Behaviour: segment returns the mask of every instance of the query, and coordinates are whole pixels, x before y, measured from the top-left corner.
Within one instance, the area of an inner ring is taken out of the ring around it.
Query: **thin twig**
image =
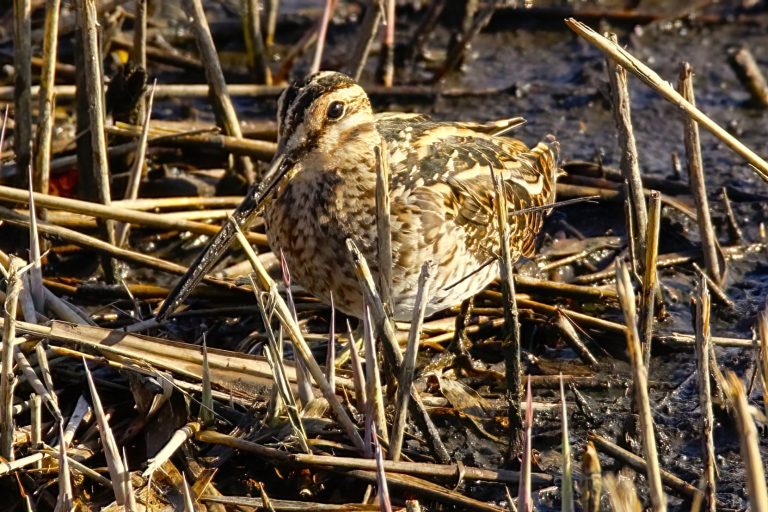
[[[21,292],[23,260],[12,256],[8,270],[8,276],[4,309],[3,335],[2,342],[2,363],[0,367],[0,407],[2,411],[0,418],[0,456],[10,461],[14,460],[13,440],[14,436],[13,403],[14,389],[16,382],[16,377],[13,370],[14,343],[16,339],[16,316],[18,305],[18,297]]]
[[[366,63],[372,45],[378,32],[382,17],[381,0],[368,0],[364,17],[360,25],[357,43],[348,70],[350,75],[357,81],[359,81]]]

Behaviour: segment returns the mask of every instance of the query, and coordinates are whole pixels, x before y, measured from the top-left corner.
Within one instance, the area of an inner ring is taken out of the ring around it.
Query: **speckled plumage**
[[[543,223],[543,210],[515,216],[514,210],[553,203],[559,145],[552,140],[530,149],[521,141],[489,133],[496,125],[435,122],[422,115],[386,113],[374,115],[363,89],[338,73],[321,73],[307,81],[338,79],[338,88],[328,87],[310,103],[299,93],[287,93],[280,105],[280,145],[300,158],[290,157],[295,164],[264,209],[271,249],[283,252],[294,279],[312,293],[328,303],[332,291],[335,305],[347,314],[361,316],[363,299],[346,251],[346,238],[354,240],[365,256],[373,272],[377,273],[375,194],[376,173],[373,149],[383,139],[389,156],[390,174],[390,198],[393,262],[392,283],[395,317],[409,320],[417,289],[417,279],[421,263],[429,259],[438,264],[427,314],[450,307],[484,288],[498,274],[498,266],[491,262],[498,251],[491,168],[502,178],[507,197],[513,257],[532,256],[536,237]],[[330,123],[322,117],[332,101],[343,101],[346,105],[345,116]],[[304,111],[300,125],[295,124],[299,116],[287,102],[292,96]],[[347,115],[355,121],[342,126]],[[312,139],[312,145],[304,145],[304,139]]]
[[[275,253],[283,252],[294,280],[328,303],[332,292],[335,305],[346,314],[362,316],[362,297],[345,244],[348,237],[356,242],[373,272],[377,273],[375,193],[376,174],[374,148],[381,144],[386,148],[390,169],[390,203],[392,242],[392,291],[395,318],[409,320],[417,291],[417,277],[423,261],[432,260],[437,266],[426,314],[443,310],[480,291],[497,275],[499,244],[491,169],[501,178],[507,201],[513,258],[532,255],[545,212],[541,209],[516,215],[519,210],[547,205],[554,201],[559,145],[552,137],[531,149],[520,141],[500,134],[513,125],[509,122],[488,123],[436,122],[421,114],[385,113],[374,115],[366,92],[350,78],[337,72],[322,72],[291,84],[278,101],[278,151],[263,183],[254,185],[232,218],[243,226],[262,205],[270,244]],[[155,317],[161,320],[177,308],[230,244],[235,232],[232,223],[225,223],[168,297]]]

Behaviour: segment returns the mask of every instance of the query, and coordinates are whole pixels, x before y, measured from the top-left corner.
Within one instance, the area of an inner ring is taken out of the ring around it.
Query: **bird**
[[[505,134],[517,121],[485,123],[434,121],[424,114],[392,112],[374,113],[367,93],[355,80],[340,72],[322,71],[293,82],[279,97],[277,111],[277,152],[262,181],[252,186],[232,217],[237,224],[245,225],[262,209],[269,245],[276,255],[282,253],[292,278],[310,293],[348,315],[361,318],[364,310],[363,295],[348,253],[347,240],[352,240],[364,255],[374,276],[378,275],[376,207],[377,146],[388,160],[392,264],[391,273],[391,310],[396,321],[411,319],[421,265],[428,260],[435,265],[426,311],[428,316],[458,304],[485,288],[498,274],[499,236],[493,173],[499,178],[508,209],[509,245],[512,260],[533,256],[549,205],[554,204],[556,182],[559,175],[559,144],[551,134],[533,147]],[[231,243],[236,228],[226,222],[159,308],[156,319],[163,320],[178,307]]]

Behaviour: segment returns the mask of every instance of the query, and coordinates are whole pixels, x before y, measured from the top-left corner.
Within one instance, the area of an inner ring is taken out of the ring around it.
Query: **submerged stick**
[[[655,72],[617,44],[602,36],[584,24],[571,17],[564,21],[568,27],[595,46],[605,54],[617,62],[673,104],[677,105],[680,109],[750,163],[753,169],[764,181],[768,181],[768,162],[746,146],[679,94],[669,83],[665,81]]]

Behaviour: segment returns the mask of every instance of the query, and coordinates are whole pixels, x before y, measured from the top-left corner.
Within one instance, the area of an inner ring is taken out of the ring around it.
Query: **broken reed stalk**
[[[684,139],[687,158],[688,162],[689,182],[697,213],[697,219],[705,265],[708,275],[719,285],[723,283],[724,276],[719,264],[718,251],[718,243],[712,223],[708,202],[701,150],[698,124],[691,118],[687,117],[683,119],[684,125]],[[682,64],[678,85],[678,89],[683,97],[695,107],[695,100],[693,84],[693,73],[691,65],[687,62]]]
[[[628,183],[629,198],[633,220],[634,246],[635,250],[632,256],[635,263],[634,269],[641,272],[641,255],[645,252],[646,230],[648,223],[646,206],[642,179],[639,166],[638,155],[631,119],[631,102],[628,88],[627,71],[620,65],[607,60],[607,65],[610,85],[614,119],[616,124],[621,160],[620,169],[624,179]],[[608,34],[608,38],[613,44],[617,44],[617,38],[615,34]]]
[[[734,213],[728,193],[727,189],[724,185],[721,189],[722,200],[728,221],[728,225],[730,234],[730,242],[736,245],[742,245],[745,241],[742,230],[738,222]]]
[[[572,18],[565,19],[566,25],[579,35],[640,79],[666,99],[680,108],[687,115],[697,122],[751,164],[752,168],[763,180],[768,181],[768,162],[767,162],[707,116],[694,105],[689,102],[655,72],[617,44],[602,36],[584,24]]]
[[[362,453],[365,449],[365,444],[359,434],[355,425],[343,407],[335,393],[335,389],[331,388],[322,370],[315,360],[310,348],[306,342],[285,301],[277,292],[275,283],[269,275],[261,262],[251,248],[242,232],[234,221],[230,219],[236,230],[236,237],[252,264],[256,275],[255,282],[262,291],[274,294],[275,302],[275,311],[293,343],[295,353],[301,357],[315,382],[328,402],[334,415],[352,443]]]
[[[375,197],[377,232],[377,245],[378,287],[381,299],[387,312],[391,315],[394,310],[395,305],[392,300],[392,269],[393,265],[391,241],[391,228],[389,186],[389,162],[386,141],[382,138],[379,146],[374,147],[374,152],[376,167]]]
[[[36,450],[41,448],[43,443],[42,430],[42,400],[40,395],[33,393],[30,397],[30,419],[31,441],[32,448]],[[38,462],[34,464],[36,469],[42,469],[42,464]],[[62,425],[60,421],[58,425]]]
[[[373,278],[365,258],[359,250],[353,240],[347,239],[347,246],[352,264],[366,300],[371,308],[371,312],[378,335],[382,337],[382,346],[386,364],[395,371],[402,367],[403,361],[393,324],[388,315],[376,290]],[[432,453],[439,462],[446,462],[451,459],[441,439],[439,432],[429,416],[418,393],[412,390],[409,408],[412,416],[417,424],[426,434]]]
[[[363,314],[364,333],[363,335],[365,364],[366,394],[368,400],[365,412],[366,423],[369,432],[378,433],[384,438],[388,438],[384,399],[382,391],[381,376],[377,359],[377,353],[369,307],[365,303]]]
[[[32,99],[30,89],[32,82],[31,62],[32,58],[31,33],[31,0],[13,0],[13,14],[14,24],[13,28],[14,70],[14,149],[17,168],[21,170],[19,177],[20,184],[24,184],[27,173],[26,172],[31,163],[32,153]]]
[[[591,432],[588,437],[589,444],[593,445],[603,453],[615,459],[628,466],[636,471],[647,472],[648,464],[644,459],[627,450],[620,447],[614,443],[596,433]],[[700,490],[671,473],[661,468],[660,473],[663,484],[682,496],[694,497],[701,494]]]
[[[646,371],[649,367],[651,354],[656,301],[656,291],[659,286],[657,275],[657,261],[660,229],[661,207],[660,195],[658,191],[651,191],[648,212],[648,222],[646,233],[645,256],[642,287],[641,303],[642,307],[641,311],[642,347],[643,361]]]
[[[587,442],[582,458],[581,508],[585,512],[600,512],[600,501],[602,489],[602,480],[601,467],[598,454],[592,441]]]
[[[335,6],[336,0],[325,0],[325,3],[320,22],[316,45],[312,63],[309,74],[317,73],[321,68],[323,51],[324,49],[328,26],[333,10]]]
[[[157,80],[155,80],[148,93],[148,98],[145,103],[143,98],[140,100],[141,106],[140,110],[144,112],[143,123],[142,130],[139,139],[133,166],[129,174],[129,178],[124,199],[129,200],[133,200],[138,198],[139,190],[143,175],[148,139],[150,122],[154,96],[154,92]],[[123,223],[117,227],[116,240],[116,245],[119,247],[125,246],[131,225]]]
[[[575,512],[572,475],[571,456],[571,450],[569,436],[568,415],[564,387],[564,383],[562,373],[560,373],[560,391],[561,409],[562,457],[563,461],[562,472],[561,497],[562,505],[561,512]]]
[[[113,487],[115,498],[119,505],[125,505],[127,497],[123,483],[126,469],[118,449],[114,436],[103,409],[101,401],[86,360],[82,358],[82,363],[85,370],[92,401],[94,413],[96,417],[98,425],[98,429],[104,453]]]
[[[768,510],[768,491],[766,485],[766,480],[760,450],[759,435],[756,429],[754,421],[742,382],[735,373],[728,371],[726,392],[733,406],[733,415],[739,431],[741,454],[747,474],[747,494],[752,511],[759,511]]]
[[[381,83],[386,87],[392,87],[394,83],[394,63],[395,41],[396,4],[395,0],[383,0],[381,3],[385,9],[384,21],[385,25],[382,40],[382,46],[380,52],[379,73]]]
[[[729,62],[737,77],[741,83],[750,94],[754,102],[764,108],[768,107],[768,84],[749,48],[745,47],[741,47],[729,56]]]
[[[59,444],[58,458],[59,464],[59,492],[56,507],[54,512],[65,512],[74,509],[74,498],[69,467],[69,457],[67,456],[66,447],[64,443],[64,431],[60,422],[58,426],[59,432]]]
[[[704,482],[704,492],[707,503],[706,511],[716,512],[716,463],[713,436],[714,422],[710,384],[710,298],[707,288],[706,280],[700,278],[697,290],[696,312],[695,319],[697,376],[701,418],[702,446],[704,468],[702,478]]]
[[[359,81],[368,58],[373,42],[375,39],[381,24],[382,16],[381,2],[378,0],[369,0],[366,6],[366,11],[360,26],[358,40],[348,70],[349,75],[353,77],[355,81]]]
[[[279,8],[279,0],[265,0],[265,16],[264,16],[266,24],[265,31],[265,42],[268,48],[274,44],[274,38],[276,30],[277,17]]]
[[[46,4],[45,27],[43,46],[43,66],[40,72],[39,110],[35,148],[35,162],[32,182],[33,190],[47,194],[49,187],[51,151],[51,145],[54,123],[54,91],[58,44],[58,29],[61,0],[47,0]],[[39,218],[45,219],[45,210],[41,208],[38,212]]]
[[[85,84],[85,95],[81,97],[84,108],[87,104],[87,119],[80,120],[87,123],[90,139],[88,163],[84,168],[92,170],[93,188],[92,193],[103,206],[109,207],[111,200],[109,167],[105,129],[105,113],[103,87],[104,79],[99,41],[98,23],[95,0],[76,0],[80,39],[82,67],[78,72]],[[114,222],[109,219],[100,223],[103,240],[112,246],[115,241]],[[114,263],[110,257],[103,257],[102,262],[105,278],[109,282],[117,282],[117,270]],[[81,181],[87,179],[81,176]]]
[[[13,363],[14,345],[16,337],[16,317],[18,305],[18,300],[22,287],[22,274],[23,261],[15,256],[11,256],[9,268],[4,306],[4,314],[2,346],[2,362],[0,368],[0,407],[2,411],[0,418],[0,457],[12,462],[15,458],[13,447],[14,433],[13,404],[14,388],[16,384],[16,377],[13,370]]]
[[[764,405],[764,412],[768,417],[768,306],[758,313],[758,328],[760,347],[760,353],[759,351],[761,377]]]
[[[666,502],[662,487],[652,415],[648,393],[647,370],[643,364],[641,344],[637,326],[635,296],[626,262],[620,262],[616,269],[616,284],[627,328],[625,334],[630,355],[633,377],[633,390],[638,409],[643,452],[647,463],[647,471],[650,498],[655,512],[666,512]]]
[[[148,0],[134,0],[133,41],[133,46],[131,54],[131,61],[132,65],[146,71],[147,69],[147,32]],[[145,119],[147,110],[152,108],[147,106],[147,99],[142,95],[137,101],[135,109],[136,119]]]
[[[148,460],[148,464],[142,476],[149,477],[167,461],[171,458],[176,451],[188,440],[192,438],[202,430],[202,423],[195,421],[187,423],[182,427],[176,430],[170,438],[156,454]]]
[[[430,289],[435,272],[435,265],[429,260],[423,264],[420,271],[416,296],[409,333],[405,357],[400,369],[395,406],[395,414],[393,422],[392,431],[389,441],[389,458],[394,461],[398,461],[400,457],[404,435],[408,403],[415,374],[415,368],[422,327],[425,313],[430,294]]]
[[[195,37],[204,67],[206,79],[209,87],[209,94],[217,122],[226,135],[238,138],[243,138],[237,115],[231,100],[215,46],[205,15],[201,0],[183,0],[182,4],[189,18],[190,24]],[[253,164],[250,158],[246,156],[238,157],[239,172],[246,183],[253,183],[255,179],[255,173]]]
[[[242,18],[246,52],[248,56],[249,65],[254,81],[258,84],[272,85],[272,81],[271,72],[268,63],[268,57],[262,33],[261,24],[261,15],[259,7],[259,0],[241,0],[241,9],[244,14]]]
[[[512,259],[510,243],[510,231],[508,223],[508,209],[504,186],[500,178],[492,169],[491,173],[496,201],[496,218],[500,248],[499,259],[500,279],[502,290],[502,299],[504,311],[504,327],[502,347],[505,361],[505,381],[507,389],[507,398],[509,405],[508,415],[512,452],[518,451],[523,423],[520,401],[522,388],[521,379],[520,345],[521,346],[518,306],[516,301]]]

